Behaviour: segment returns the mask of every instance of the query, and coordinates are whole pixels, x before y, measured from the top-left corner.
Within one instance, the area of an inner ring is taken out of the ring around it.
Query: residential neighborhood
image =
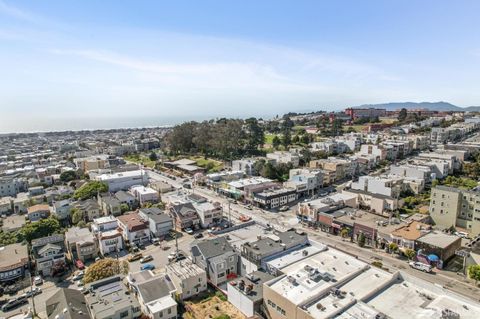
[[[131,129],[0,136],[1,247],[0,252],[1,315],[9,318],[16,315],[55,319],[67,316],[78,318],[218,318],[223,314],[231,318],[455,318],[477,318],[479,313],[480,225],[480,118],[475,114],[452,112],[418,112],[408,120],[399,118],[399,113],[380,109],[360,109],[351,107],[342,112],[297,115],[240,124],[237,120],[209,125],[207,129],[246,130],[233,140],[225,140],[227,150],[212,142],[201,146],[187,146],[181,124],[170,128]],[[386,125],[364,121],[361,129],[353,129],[355,123],[378,116]],[[243,147],[242,143],[255,145],[255,152]]]

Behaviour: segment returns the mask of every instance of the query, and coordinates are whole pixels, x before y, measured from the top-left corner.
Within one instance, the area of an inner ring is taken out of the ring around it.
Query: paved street
[[[399,259],[381,250],[366,248],[359,248],[357,244],[342,240],[340,236],[335,236],[319,231],[315,231],[298,223],[295,213],[296,206],[292,207],[286,212],[271,212],[257,208],[248,209],[241,205],[230,202],[230,204],[228,199],[220,196],[211,190],[199,187],[195,187],[192,192],[203,196],[210,200],[222,203],[225,212],[225,216],[229,217],[229,207],[230,209],[230,217],[238,222],[241,214],[249,216],[258,223],[262,225],[270,224],[279,230],[283,230],[293,227],[300,229],[308,233],[312,239],[326,244],[356,256],[364,261],[369,263],[375,260],[381,260],[384,267],[392,272],[400,270],[425,280],[442,286],[460,294],[470,297],[475,296],[479,299],[480,293],[480,289],[474,286],[471,281],[462,276],[452,272],[437,270],[432,274],[424,273],[409,267],[406,260]],[[181,185],[162,175],[154,173],[150,177],[154,179],[158,179],[171,184],[175,187]]]

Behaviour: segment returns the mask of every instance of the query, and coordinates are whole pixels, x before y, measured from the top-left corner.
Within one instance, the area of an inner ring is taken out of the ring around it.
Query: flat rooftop
[[[334,283],[344,279],[366,267],[365,263],[361,262],[353,257],[337,250],[329,249],[284,268],[282,271],[286,276],[272,284],[271,288],[295,304],[298,305],[315,296]]]
[[[445,291],[442,289],[412,277],[406,280],[401,279],[394,282],[385,289],[379,292],[366,302],[368,306],[385,314],[392,318],[442,318],[442,311],[449,310],[459,314],[462,319],[469,318],[473,319],[478,317],[480,313],[480,306],[474,302],[452,294],[447,295]]]

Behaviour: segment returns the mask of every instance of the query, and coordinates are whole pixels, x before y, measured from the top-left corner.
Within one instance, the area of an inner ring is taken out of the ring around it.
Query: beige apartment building
[[[430,216],[436,225],[447,228],[452,226],[463,229],[472,236],[480,234],[480,192],[463,190],[451,187],[442,186],[438,186],[432,189],[430,205]]]

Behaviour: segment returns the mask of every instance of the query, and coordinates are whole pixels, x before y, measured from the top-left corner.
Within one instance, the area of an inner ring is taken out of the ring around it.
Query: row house
[[[38,273],[44,276],[54,275],[52,272],[54,264],[61,262],[65,262],[65,251],[66,253],[65,245],[64,236],[60,234],[53,235],[32,240],[31,244],[32,254]]]
[[[156,207],[150,208],[143,208],[139,210],[139,216],[148,222],[149,227],[152,237],[163,239],[174,229],[173,220],[170,216],[160,209]]]
[[[104,256],[111,253],[118,252],[124,249],[124,243],[122,233],[119,229],[118,224],[118,220],[114,216],[110,215],[108,216],[102,217],[95,219],[92,224],[92,231],[96,237],[98,242],[99,252]]]
[[[90,260],[94,260],[98,255],[98,246],[94,234],[87,228],[71,227],[65,234],[65,242],[68,252],[70,256],[71,260],[80,260],[83,262]]]
[[[149,227],[148,222],[140,217],[139,213],[135,212],[131,212],[117,217],[118,225],[120,229],[125,242],[132,244],[141,244],[146,242],[150,240],[151,236]]]

